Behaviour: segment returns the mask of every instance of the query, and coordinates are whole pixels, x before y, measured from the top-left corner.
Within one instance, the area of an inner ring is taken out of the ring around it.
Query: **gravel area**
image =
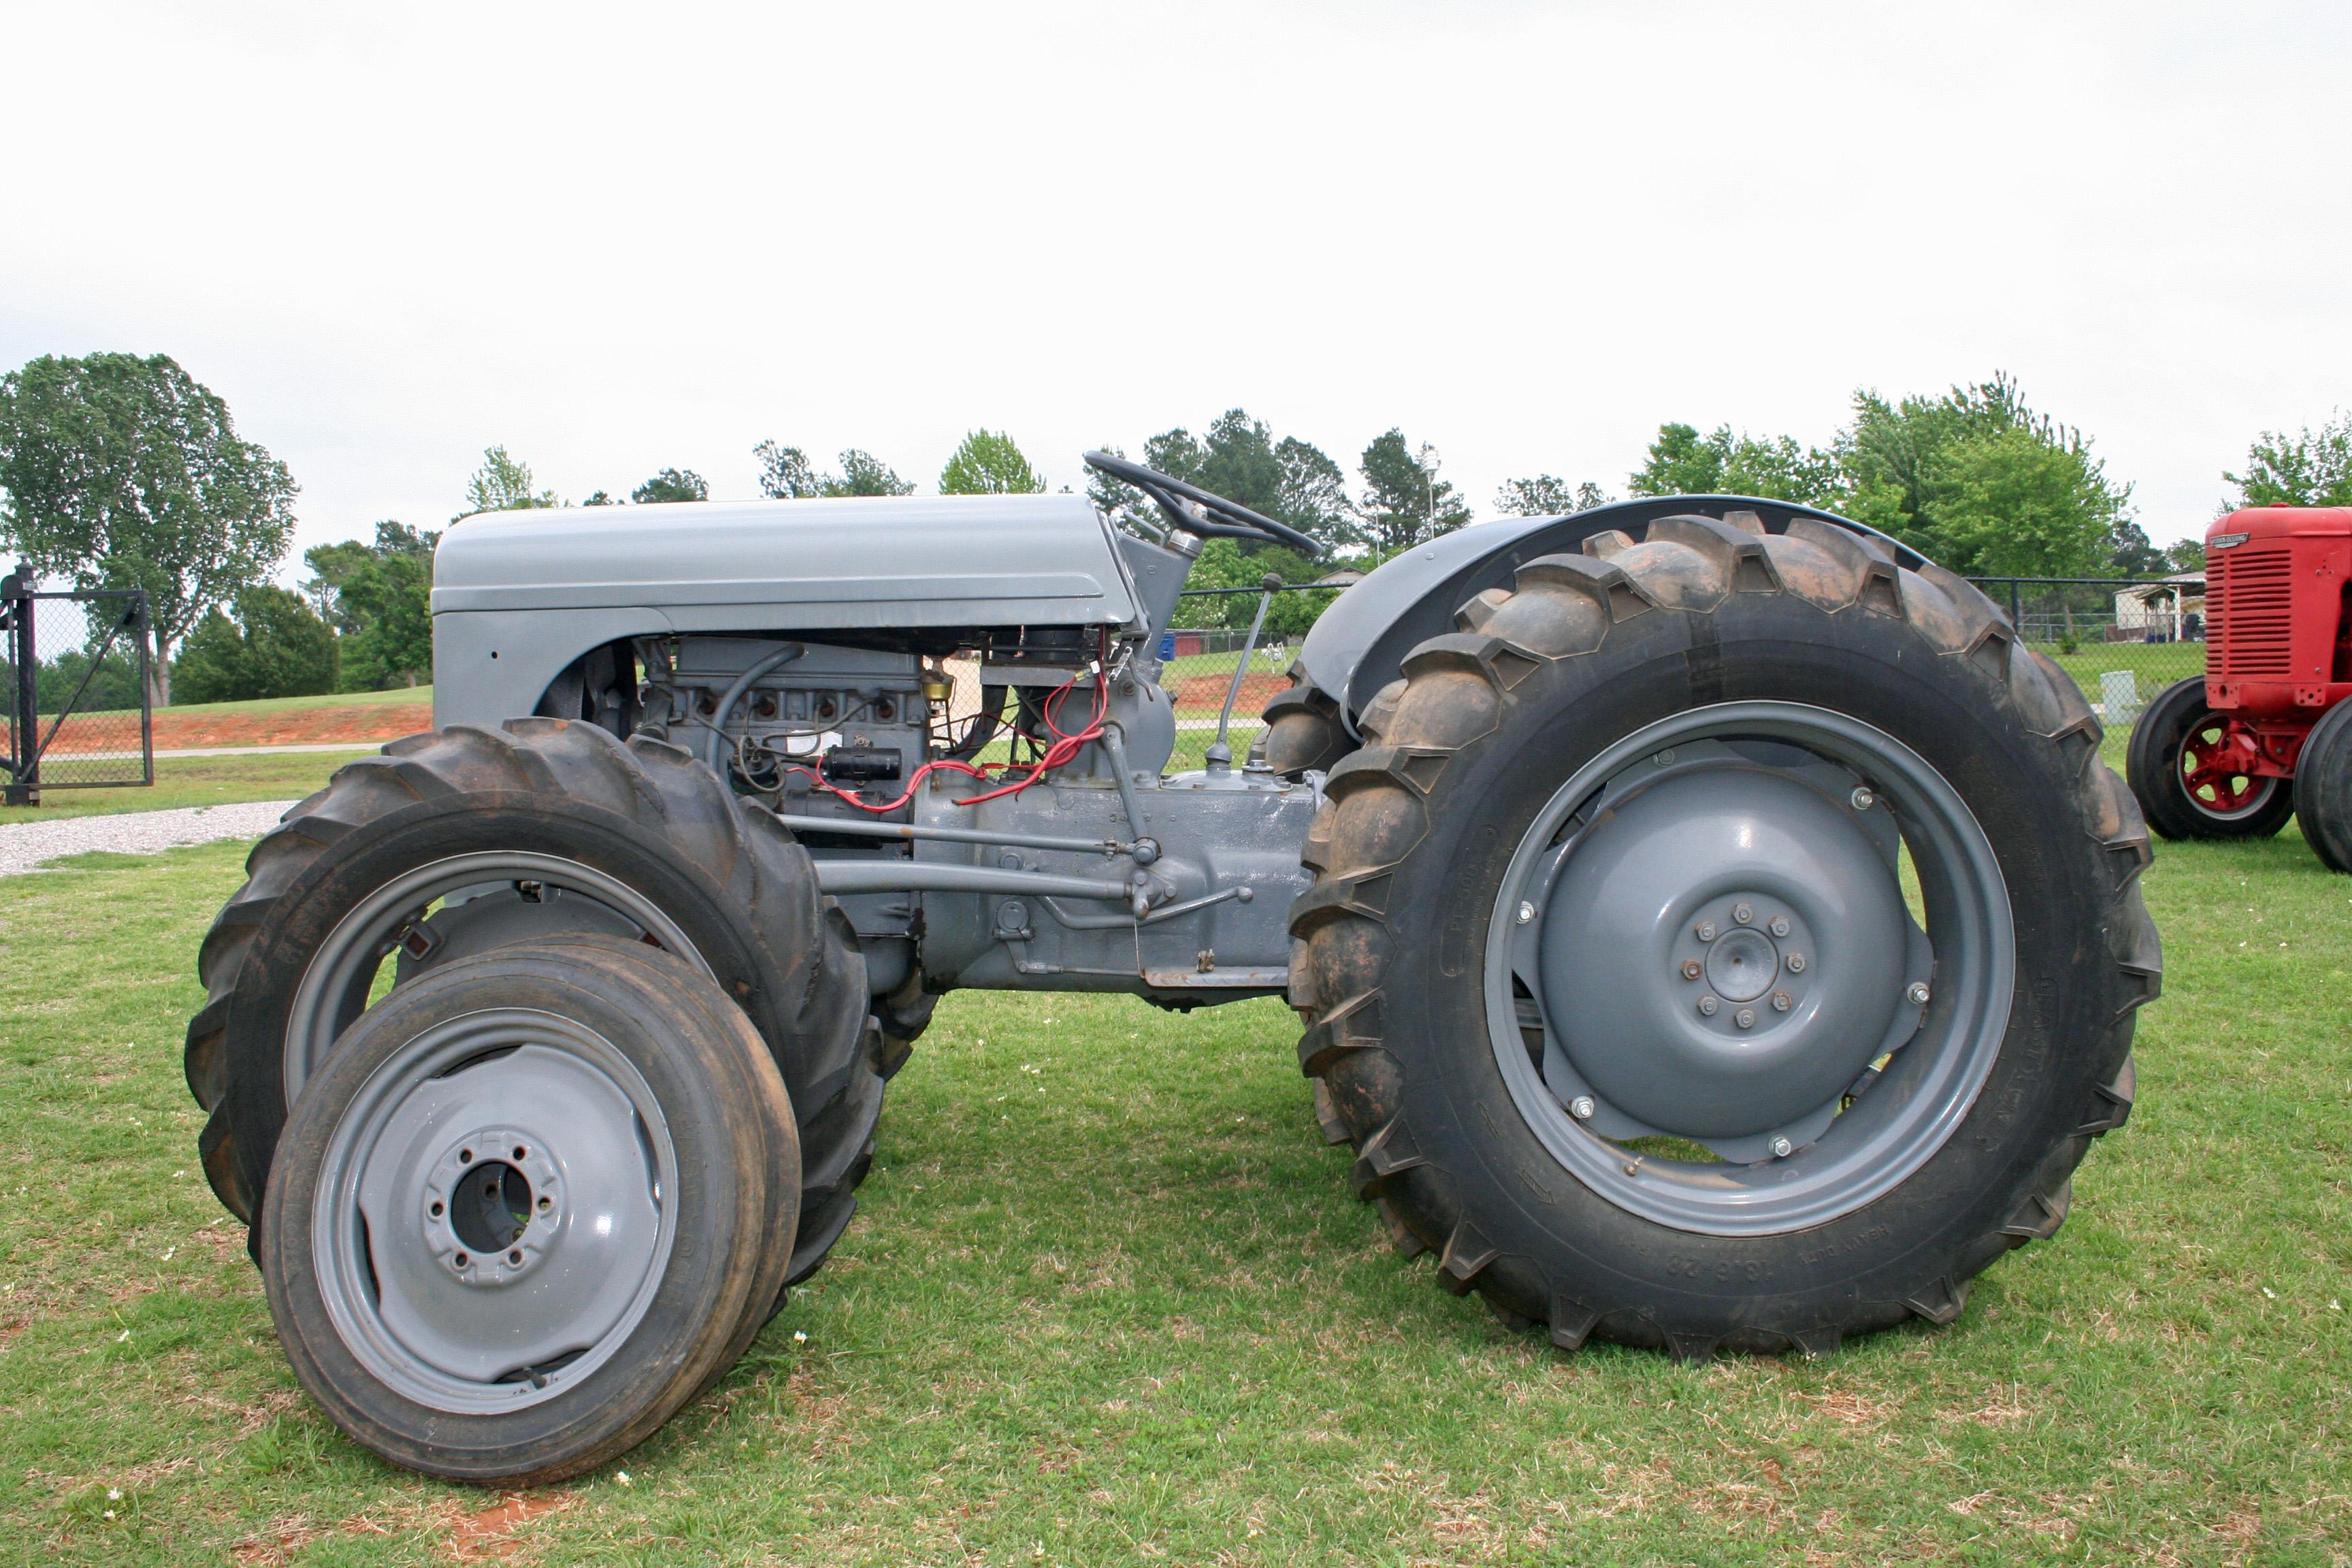
[[[296,801],[287,800],[76,817],[52,822],[31,822],[0,825],[0,876],[28,872],[52,858],[96,851],[150,855],[172,847],[234,838],[256,838],[266,833]]]

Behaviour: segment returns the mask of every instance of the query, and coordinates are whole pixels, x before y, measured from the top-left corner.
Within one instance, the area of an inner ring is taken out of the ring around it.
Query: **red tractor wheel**
[[[2275,836],[2294,812],[2294,796],[2287,780],[2252,772],[2259,754],[2252,727],[2207,705],[2204,678],[2195,676],[2166,689],[2147,706],[2134,727],[2126,756],[2126,778],[2150,827],[2168,839],[2221,839]]]

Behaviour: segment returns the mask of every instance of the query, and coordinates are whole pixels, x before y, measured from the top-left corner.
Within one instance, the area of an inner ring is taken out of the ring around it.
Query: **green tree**
[[[352,611],[341,602],[341,592],[346,582],[363,566],[387,555],[399,554],[415,558],[428,568],[440,535],[437,531],[420,531],[392,519],[376,522],[373,544],[356,539],[310,547],[302,557],[313,574],[300,584],[302,592],[319,616],[346,637],[360,629]]]
[[[0,533],[37,573],[70,579],[78,588],[143,587],[149,595],[156,652],[151,697],[168,705],[172,650],[208,610],[265,579],[292,541],[296,485],[282,461],[236,434],[226,405],[167,356],[100,353],[79,359],[42,356],[0,380],[0,486],[8,499],[0,511]]]
[[[1689,424],[1664,424],[1643,468],[1628,477],[1629,489],[1635,497],[1688,494],[1739,494],[1828,506],[1842,494],[1841,473],[1835,454],[1802,447],[1787,436],[1759,439],[1722,426],[1704,437]]]
[[[2206,567],[2206,552],[2202,539],[2184,539],[2165,547],[2165,570],[2171,573],[2202,573]]]
[[[899,478],[892,468],[864,450],[852,448],[840,453],[841,475],[823,477],[818,482],[821,493],[829,497],[900,496],[913,493],[914,484]]]
[[[819,474],[803,449],[764,440],[755,447],[754,455],[761,460],[760,489],[768,499],[807,499],[820,497],[895,496],[911,494],[916,487],[870,453],[857,448],[845,449],[839,456],[840,474]]]
[[[1257,545],[1223,537],[1207,540],[1189,574],[1186,585],[1192,589],[1256,587],[1268,572],[1290,584],[1312,583],[1323,569],[1299,553],[1277,544]],[[1264,636],[1270,641],[1286,641],[1304,635],[1338,591],[1278,593],[1269,605]],[[1255,613],[1257,599],[1249,594],[1228,594],[1187,599],[1179,613],[1180,623],[1190,627],[1247,627]]]
[[[2243,475],[2224,472],[2223,479],[2237,488],[2237,496],[2224,504],[2222,511],[2259,506],[2352,506],[2352,416],[2341,415],[2315,430],[2308,426],[2294,436],[2265,431],[2250,448]]]
[[[759,481],[761,495],[771,500],[809,499],[822,494],[821,483],[803,448],[782,446],[770,439],[756,444],[752,451],[761,463]]]
[[[1629,487],[1639,496],[1729,492],[1790,500],[1842,512],[1892,535],[1956,572],[1979,574],[2062,575],[2101,574],[2152,564],[2156,554],[2129,516],[2129,486],[2112,483],[2082,434],[2031,409],[2014,381],[1998,373],[1991,380],[1935,396],[1889,401],[1872,390],[1856,392],[1852,420],[1825,451],[1785,437],[1754,437],[1722,427],[1705,437],[1688,424],[1664,424]]]
[[[468,479],[467,515],[500,510],[553,509],[562,504],[551,490],[537,490],[530,467],[511,457],[503,444],[485,448],[483,465]]]
[[[1835,509],[1891,534],[1961,574],[2057,575],[2111,570],[2121,527],[2129,521],[2129,486],[2112,483],[2081,432],[2032,410],[2015,382],[1998,373],[1991,381],[1954,388],[1940,397],[1910,397],[1893,404],[1871,391],[1856,393],[1853,420],[1835,443],[1845,494]],[[1985,510],[2004,500],[2021,507],[2015,542],[1999,541],[1999,518]],[[2021,467],[2015,475],[1996,473],[2004,464]]]
[[[1588,480],[1572,486],[1567,481],[1547,473],[1529,478],[1507,480],[1497,490],[1495,502],[1497,511],[1505,515],[1531,517],[1566,515],[1610,503],[1611,499],[1597,483]]]
[[[1362,453],[1360,469],[1367,488],[1358,510],[1362,521],[1361,540],[1381,555],[1391,555],[1470,522],[1470,509],[1456,497],[1453,484],[1436,478],[1440,466],[1435,449],[1424,443],[1417,448],[1412,447],[1400,429],[1393,427],[1374,439]]]
[[[234,600],[235,619],[215,609],[188,635],[173,672],[183,699],[193,703],[324,694],[336,689],[339,651],[335,634],[299,595],[265,584],[242,589]]]
[[[429,683],[433,677],[430,558],[402,552],[381,553],[345,580],[340,597],[356,627],[343,642],[344,682],[346,689],[368,690]]]
[[[980,429],[968,434],[944,467],[938,484],[941,495],[1043,493],[1045,485],[1008,434]]]
[[[1145,465],[1292,526],[1330,546],[1345,542],[1350,535],[1354,511],[1340,467],[1317,447],[1295,437],[1276,440],[1268,426],[1235,406],[1212,422],[1205,439],[1197,439],[1183,426],[1162,432],[1145,442]],[[1135,496],[1135,492],[1098,478],[1088,486],[1100,509],[1106,496]],[[1245,551],[1261,548],[1251,542],[1241,542]]]
[[[314,574],[302,584],[305,595],[341,637],[341,689],[364,691],[431,679],[430,594],[432,557],[440,534],[388,520],[377,522],[373,543],[352,540],[312,547],[303,557]]]
[[[2074,452],[2039,439],[2026,427],[2014,426],[1952,445],[1929,467],[1935,531],[1942,562],[1965,574],[2006,576],[2083,576],[2112,569],[2114,513],[2094,476]]]
[[[708,486],[703,478],[693,471],[669,468],[662,470],[635,489],[629,497],[632,503],[642,504],[708,500]]]

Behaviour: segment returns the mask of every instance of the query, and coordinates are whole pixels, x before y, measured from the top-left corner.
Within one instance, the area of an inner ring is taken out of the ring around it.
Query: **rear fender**
[[[1391,559],[1343,594],[1320,616],[1303,642],[1297,661],[1303,679],[1333,699],[1352,737],[1360,713],[1382,688],[1401,676],[1404,657],[1427,638],[1455,629],[1453,617],[1464,604],[1488,588],[1509,585],[1518,566],[1544,555],[1577,552],[1588,537],[1615,528],[1638,537],[1650,522],[1661,517],[1695,514],[1720,518],[1734,510],[1756,513],[1769,532],[1782,532],[1792,517],[1809,517],[1880,541],[1905,567],[1925,563],[1919,553],[1874,531],[1832,513],[1785,501],[1722,494],[1636,499],[1566,516],[1504,519],[1457,530]]]

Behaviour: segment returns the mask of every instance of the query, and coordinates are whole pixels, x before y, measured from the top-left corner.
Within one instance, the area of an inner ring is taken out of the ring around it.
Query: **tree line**
[[[415,686],[431,680],[430,560],[440,532],[383,520],[372,537],[311,547],[299,592],[269,583],[291,545],[299,487],[282,461],[237,434],[226,403],[165,354],[37,358],[0,379],[0,542],[38,575],[83,588],[143,586],[153,615],[151,699],[159,704]],[[2013,379],[2001,374],[1937,395],[1889,399],[1865,388],[1826,444],[1665,422],[1624,487],[1633,496],[1742,493],[1817,506],[1874,526],[1965,575],[2033,576],[2142,574],[2201,566],[2196,541],[2157,549],[2133,517],[2130,485],[2112,479],[2082,431],[2032,408]],[[1201,427],[1172,426],[1139,443],[1143,462],[1299,529],[1347,564],[1367,566],[1475,521],[1433,447],[1391,427],[1366,443],[1350,470],[1308,440],[1277,432],[1237,405]],[[2255,439],[2221,509],[2260,504],[2352,505],[2352,416]],[[752,449],[760,494],[773,499],[907,495],[917,486],[866,448],[846,448],[824,469],[802,447],[765,439]],[[941,494],[1038,494],[1046,483],[1008,432],[978,428],[961,440],[934,481]],[[1250,586],[1269,571],[1294,584],[1312,583],[1331,566],[1269,543],[1214,539],[1201,552],[1194,586]],[[462,516],[568,506],[504,446],[491,446],[465,485]],[[1600,484],[1539,472],[1505,481],[1491,502],[1499,515],[1546,516],[1583,510],[1613,500]],[[583,507],[707,500],[709,483],[691,468],[667,467],[618,497],[599,489]],[[1087,492],[1103,512],[1150,523],[1145,498],[1126,485],[1095,475]],[[1328,595],[1284,595],[1269,617],[1276,637],[1303,633]],[[45,692],[79,653],[62,651],[38,675]],[[1255,606],[1238,594],[1210,616],[1244,621]],[[101,668],[95,689],[125,678]]]

